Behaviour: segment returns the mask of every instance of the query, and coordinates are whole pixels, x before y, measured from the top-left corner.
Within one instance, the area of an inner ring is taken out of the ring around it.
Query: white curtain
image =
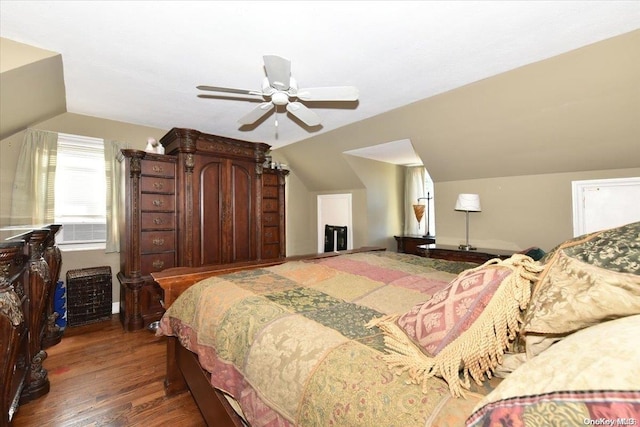
[[[24,138],[18,160],[12,195],[11,217],[12,225],[40,225],[54,222],[55,178],[57,147],[58,133],[33,129],[26,129]]]
[[[121,201],[123,187],[122,176],[123,161],[124,159],[120,150],[126,148],[128,144],[110,140],[104,140],[104,148],[106,179],[106,253],[121,251],[119,242],[120,232],[120,224],[119,219],[123,213],[123,207]]]
[[[426,213],[420,224],[420,228],[418,228],[418,223],[414,214],[413,205],[418,203],[418,197],[426,197],[425,185],[426,171],[423,165],[414,167],[405,167],[405,174],[404,197],[404,235],[423,235],[425,228]],[[426,204],[427,200],[421,200],[420,204]]]

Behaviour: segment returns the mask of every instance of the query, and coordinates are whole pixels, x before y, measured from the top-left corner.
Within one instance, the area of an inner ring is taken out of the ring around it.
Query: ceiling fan
[[[311,88],[298,88],[297,82],[291,75],[291,60],[274,55],[263,55],[266,74],[260,91],[200,85],[196,89],[208,91],[247,95],[262,98],[263,102],[237,121],[242,125],[249,125],[254,123],[278,106],[286,106],[287,111],[308,126],[318,126],[321,122],[320,117],[300,101],[356,101],[358,97],[358,89],[352,86],[321,87]]]

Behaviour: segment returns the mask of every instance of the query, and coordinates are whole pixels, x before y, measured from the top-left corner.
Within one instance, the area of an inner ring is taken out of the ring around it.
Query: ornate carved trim
[[[285,185],[286,181],[286,177],[289,173],[291,171],[283,169],[278,171],[278,183],[281,187]]]
[[[185,172],[188,173],[193,173],[193,170],[195,166],[195,158],[193,154],[194,153],[187,153],[184,159],[185,168]]]
[[[0,293],[0,314],[8,318],[13,326],[17,326],[24,322],[24,316],[22,312],[20,299],[13,289],[6,290],[8,291]]]
[[[45,350],[41,350],[36,353],[36,355],[32,358],[31,363],[30,376],[31,380],[29,383],[29,388],[33,389],[41,387],[41,385],[47,381],[47,370],[43,368],[42,364],[48,355]]]

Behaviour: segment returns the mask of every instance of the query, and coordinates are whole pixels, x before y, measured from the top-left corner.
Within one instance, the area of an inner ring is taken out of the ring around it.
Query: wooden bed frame
[[[183,347],[175,337],[167,337],[167,360],[165,384],[165,395],[172,396],[186,391],[190,391],[207,425],[211,427],[241,427],[246,425],[230,404],[223,393],[210,385],[210,375],[201,367],[195,354]],[[165,309],[171,305],[181,293],[197,282],[209,277],[241,271],[278,265],[290,261],[331,257],[343,254],[387,250],[381,247],[365,247],[354,250],[290,257],[272,260],[190,268],[186,267],[179,267],[152,274],[153,279],[164,289],[164,305]]]

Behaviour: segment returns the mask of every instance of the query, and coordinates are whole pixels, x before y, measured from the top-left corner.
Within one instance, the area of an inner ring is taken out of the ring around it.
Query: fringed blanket
[[[185,347],[198,354],[201,365],[210,372],[212,385],[234,397],[240,404],[251,426],[328,426],[332,425],[393,426],[462,425],[479,399],[489,391],[475,386],[465,399],[454,399],[446,382],[434,376],[421,385],[411,384],[408,375],[395,375],[382,356],[386,353],[383,332],[376,327],[366,327],[371,320],[387,315],[406,311],[444,288],[459,272],[476,265],[384,252],[370,252],[305,261],[290,262],[276,266],[209,278],[189,288],[168,310],[161,322],[160,330],[164,335],[177,336]]]

